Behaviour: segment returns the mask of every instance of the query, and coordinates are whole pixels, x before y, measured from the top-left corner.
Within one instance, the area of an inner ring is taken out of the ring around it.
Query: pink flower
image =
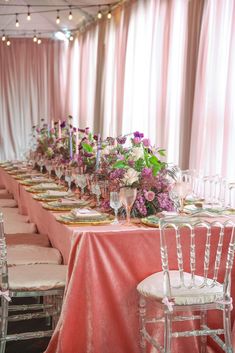
[[[146,200],[151,202],[152,201],[153,201],[155,197],[155,193],[152,191],[145,191],[144,194]]]
[[[147,147],[149,147],[151,143],[150,144],[150,139],[146,138],[145,137],[142,141],[144,146]]]
[[[133,140],[134,145],[135,144],[139,144],[141,142],[141,138],[139,137],[134,137]]]

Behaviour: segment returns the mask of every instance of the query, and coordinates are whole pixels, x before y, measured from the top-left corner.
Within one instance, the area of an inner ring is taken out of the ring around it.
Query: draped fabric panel
[[[43,40],[41,45],[34,44],[32,39],[11,39],[11,47],[7,47],[2,41],[0,44],[0,159],[21,157],[29,142],[32,125],[40,123],[40,119],[45,119],[45,121],[63,119],[65,114],[70,113],[70,105],[69,96],[70,92],[69,85],[73,84],[68,79],[68,73],[70,69],[70,64],[69,48],[67,44],[49,40]]]

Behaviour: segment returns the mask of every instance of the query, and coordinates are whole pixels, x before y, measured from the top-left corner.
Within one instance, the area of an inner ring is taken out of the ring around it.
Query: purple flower
[[[90,131],[90,129],[91,128],[87,127],[85,129],[85,134],[87,134],[88,135]]]
[[[127,138],[125,137],[127,136],[122,136],[124,137],[117,137],[117,140],[118,144],[125,144]]]
[[[146,138],[145,137],[142,141],[144,146],[147,147],[149,147],[151,143],[150,144],[150,139]]]
[[[172,201],[169,197],[169,195],[170,194],[162,192],[164,193],[159,193],[157,196],[158,201],[159,205],[159,207],[163,210],[168,211],[172,211],[174,210],[174,206]]]
[[[140,131],[136,131],[135,133],[134,131],[134,137],[140,138],[140,139],[144,137],[144,134],[139,132]]]
[[[95,134],[94,133],[93,138],[95,141],[98,141],[98,136],[99,135]]]
[[[145,201],[143,196],[140,194],[138,194],[134,205],[135,205],[136,208],[139,212],[141,216],[146,216],[147,214],[147,209],[145,205]]]
[[[60,126],[62,127],[60,128],[64,128],[66,125],[66,121],[63,121]]]
[[[122,179],[124,175],[125,172],[124,169],[116,169],[110,173],[110,179],[113,180],[118,179]]]
[[[145,167],[144,169],[143,167],[142,173],[142,177],[147,177],[148,178],[152,177],[153,173],[152,175],[152,169],[150,168]]]

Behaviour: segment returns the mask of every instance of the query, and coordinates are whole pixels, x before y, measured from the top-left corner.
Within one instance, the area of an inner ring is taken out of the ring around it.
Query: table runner
[[[136,290],[137,283],[154,272],[161,270],[159,246],[159,234],[156,229],[118,226],[84,227],[68,227],[57,222],[53,213],[42,208],[41,203],[32,199],[32,195],[25,191],[23,186],[4,172],[0,171],[6,185],[18,184],[18,190],[14,185],[12,193],[19,192],[19,201],[23,210],[29,213],[30,219],[36,223],[40,231],[47,232],[52,244],[62,252],[65,262],[68,262],[68,277],[65,297],[60,320],[45,353],[130,353],[139,352],[138,313],[138,298]],[[174,340],[173,352],[189,352],[194,353],[199,352],[197,337]],[[209,340],[208,345],[208,352],[219,352],[219,348]],[[211,313],[209,321],[215,325],[222,319]],[[235,299],[235,280],[232,289],[232,295]],[[193,324],[188,322],[187,329]],[[160,329],[158,335],[163,336]],[[233,269],[233,278],[235,277],[235,273]],[[234,321],[234,313],[231,320]]]

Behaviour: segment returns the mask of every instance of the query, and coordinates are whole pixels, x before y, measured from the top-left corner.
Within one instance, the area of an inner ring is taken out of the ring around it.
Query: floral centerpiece
[[[150,140],[141,133],[137,131],[133,135],[129,140],[129,145],[126,146],[128,138],[127,136],[116,138],[118,139],[107,138],[105,146],[102,150],[101,167],[109,179],[111,188],[116,189],[123,187],[133,187],[138,189],[137,197],[132,211],[138,216],[142,216],[150,215],[163,210],[170,211],[174,209],[174,205],[169,196],[169,190],[170,186],[167,177],[168,172],[166,163],[159,159],[165,156],[165,150],[151,146]]]
[[[118,190],[123,187],[132,187],[137,189],[137,197],[133,209],[133,213],[137,216],[143,217],[164,210],[170,211],[174,209],[174,205],[169,195],[170,184],[168,180],[168,173],[167,164],[162,160],[165,155],[165,150],[151,145],[150,139],[144,137],[143,133],[137,131],[132,134],[116,137],[118,138],[109,137],[102,141],[99,136],[92,134],[89,128],[81,129],[73,127],[71,116],[67,120],[61,123],[57,123],[51,128],[43,122],[42,127],[34,127],[36,142],[35,155],[41,158],[54,160],[56,164],[62,164],[72,167],[79,167],[80,173],[87,173],[91,174],[96,173],[98,177],[109,181],[110,190]]]

